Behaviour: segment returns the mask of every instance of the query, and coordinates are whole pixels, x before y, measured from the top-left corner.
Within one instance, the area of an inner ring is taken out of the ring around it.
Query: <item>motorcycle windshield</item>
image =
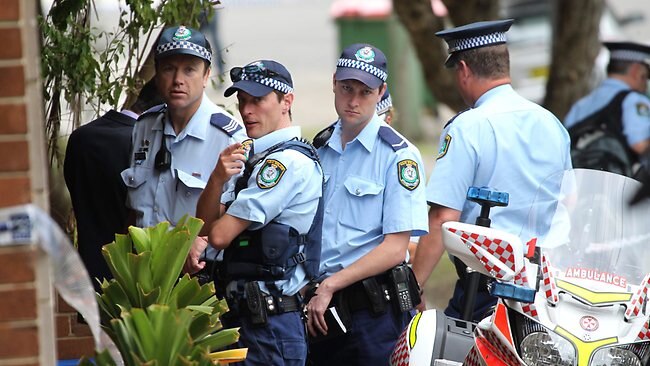
[[[536,238],[536,244],[549,262],[556,276],[591,290],[622,292],[629,292],[639,285],[650,272],[650,198],[633,205],[629,203],[642,185],[638,181],[624,176],[596,170],[574,169],[549,177],[539,190],[530,211],[527,227],[522,229],[521,238],[525,240]]]

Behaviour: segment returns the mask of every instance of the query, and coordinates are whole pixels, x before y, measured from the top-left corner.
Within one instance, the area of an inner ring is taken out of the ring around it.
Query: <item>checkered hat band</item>
[[[280,81],[272,78],[262,77],[258,75],[254,75],[243,73],[241,80],[250,80],[274,89],[279,91],[284,94],[293,93],[293,88],[287,84]]]
[[[201,55],[205,59],[211,62],[212,54],[205,48],[191,42],[185,41],[174,41],[156,47],[156,53],[161,54],[168,51],[179,49],[187,49],[195,51]]]
[[[475,37],[447,40],[449,48],[448,51],[450,53],[476,48],[496,44],[506,43],[506,36],[505,32],[496,32],[487,34]]]
[[[377,114],[380,115],[387,112],[392,106],[392,99],[390,95],[387,98],[381,101],[377,104]]]
[[[354,68],[361,70],[370,74],[380,79],[385,82],[387,79],[387,73],[384,71],[368,63],[356,60],[342,58],[337,61],[337,67],[341,67]]]
[[[638,51],[628,50],[615,50],[610,52],[610,58],[612,59],[626,61],[648,63],[650,63],[650,54]]]

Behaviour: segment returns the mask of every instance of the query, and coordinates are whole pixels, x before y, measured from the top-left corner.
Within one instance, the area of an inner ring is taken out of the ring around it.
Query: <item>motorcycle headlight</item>
[[[520,345],[521,357],[525,364],[529,366],[555,365],[556,366],[573,366],[576,360],[575,349],[571,343],[560,336],[545,332],[533,332],[524,337]]]
[[[596,351],[591,361],[591,365],[598,366],[641,366],[642,364],[638,356],[630,350],[619,347],[610,347]]]

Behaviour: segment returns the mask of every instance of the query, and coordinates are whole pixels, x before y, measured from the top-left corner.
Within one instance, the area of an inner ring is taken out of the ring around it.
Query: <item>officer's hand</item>
[[[244,162],[246,161],[245,153],[241,143],[234,143],[226,148],[221,152],[215,168],[212,174],[224,182],[234,175],[240,174],[244,166]]]
[[[416,306],[416,310],[419,312],[423,312],[427,309],[426,306],[426,301],[423,295],[421,298],[421,303]]]
[[[307,305],[307,328],[310,335],[314,337],[320,334],[326,335],[328,328],[325,320],[324,315],[331,301],[333,294],[328,288],[328,287],[321,284]]]
[[[207,237],[203,236],[197,236],[193,243],[185,262],[183,269],[185,273],[193,274],[199,271],[205,267],[206,263],[199,260],[202,254],[208,245]]]

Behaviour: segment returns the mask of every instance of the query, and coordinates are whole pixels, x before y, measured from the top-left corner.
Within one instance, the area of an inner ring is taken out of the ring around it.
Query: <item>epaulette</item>
[[[469,108],[466,109],[459,112],[448,121],[443,128],[443,129],[445,128],[453,122],[458,116],[467,111],[471,109]]]
[[[137,120],[139,121],[148,115],[153,114],[164,113],[166,110],[166,104],[161,104],[152,107],[148,109],[139,116]]]
[[[313,141],[312,145],[317,149],[323,146],[327,143],[331,136],[334,130],[335,126],[337,122],[334,122],[334,123],[317,133],[314,138]]]
[[[381,126],[378,133],[381,139],[382,140],[391,146],[394,151],[397,151],[407,147],[408,145],[407,141],[397,134],[391,127],[387,126]]]
[[[231,117],[225,114],[221,113],[216,113],[211,115],[210,124],[220,129],[224,132],[231,137],[233,136],[235,132],[239,131],[243,127],[238,122]]]

